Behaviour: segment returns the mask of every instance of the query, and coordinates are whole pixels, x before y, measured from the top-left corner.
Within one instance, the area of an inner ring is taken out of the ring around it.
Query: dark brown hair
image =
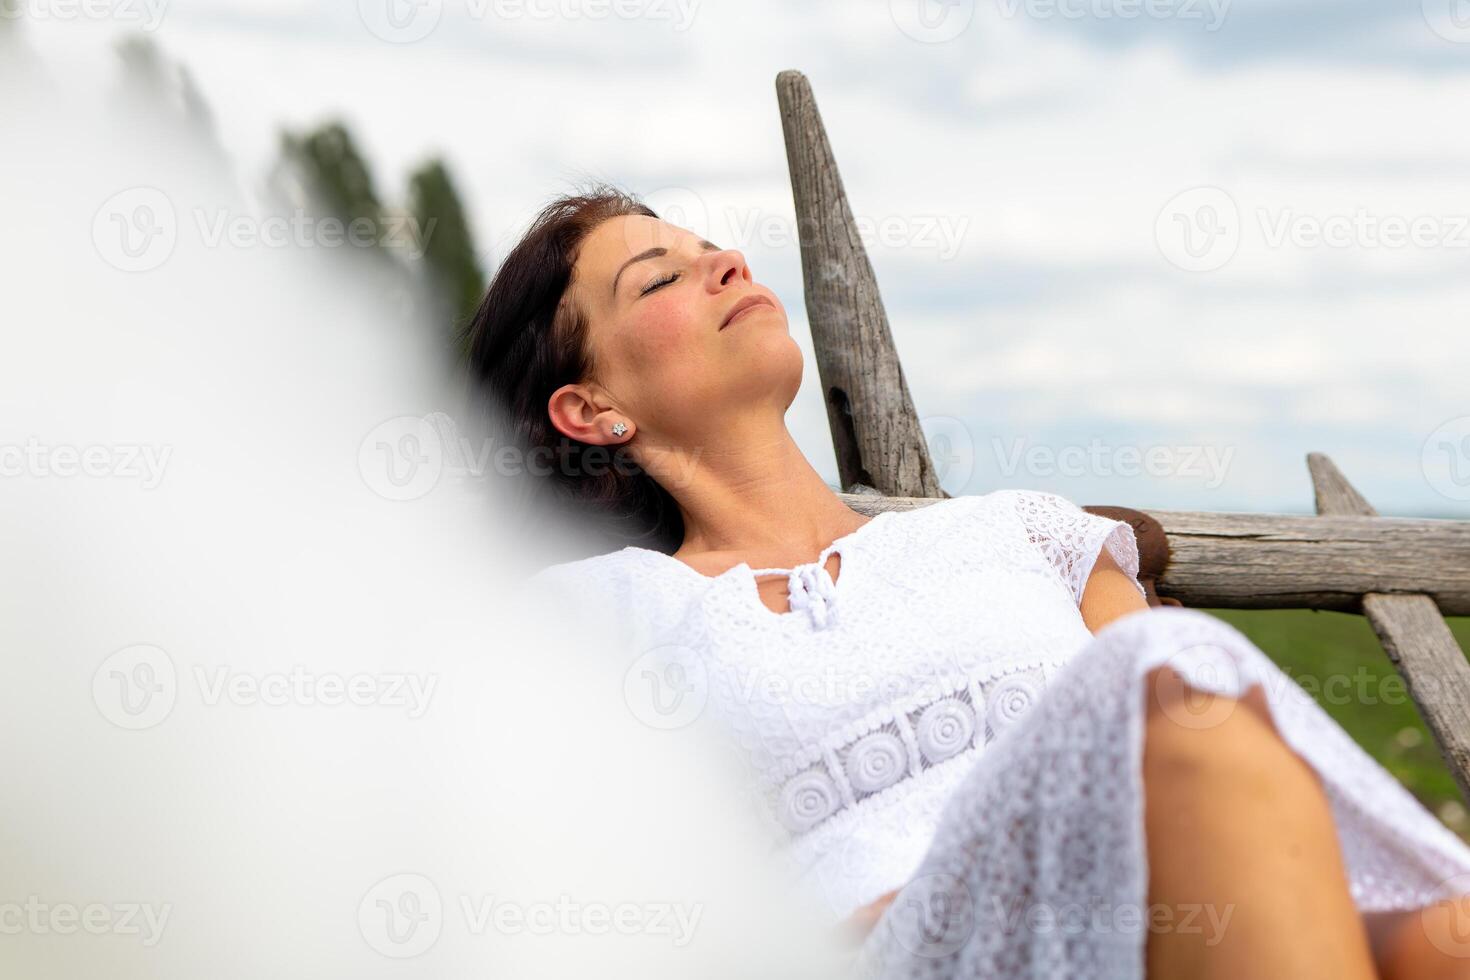
[[[498,435],[533,458],[548,460],[532,480],[590,519],[609,545],[632,544],[672,554],[683,541],[683,520],[674,498],[634,462],[625,445],[613,447],[594,446],[565,437],[551,423],[546,408],[550,396],[559,386],[593,379],[595,368],[587,343],[587,315],[573,303],[569,288],[579,247],[596,227],[610,218],[629,215],[659,216],[632,195],[604,183],[581,192],[561,197],[545,206],[499,267],[468,327],[468,371],[487,410],[485,420]]]

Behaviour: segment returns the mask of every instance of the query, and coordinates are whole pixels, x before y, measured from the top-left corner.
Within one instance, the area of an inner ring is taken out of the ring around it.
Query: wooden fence
[[[1367,616],[1420,710],[1465,798],[1470,803],[1470,667],[1442,615],[1470,615],[1470,521],[1380,517],[1324,454],[1307,455],[1318,516],[1142,510],[1091,504],[1084,509],[1129,521],[1138,533],[1141,578],[1154,604],[1256,609],[1301,608],[1359,612]],[[776,84],[800,236],[806,306],[844,495],[850,506],[866,514],[927,505],[943,497],[897,353],[875,275],[859,235],[810,84],[799,71],[779,73]]]

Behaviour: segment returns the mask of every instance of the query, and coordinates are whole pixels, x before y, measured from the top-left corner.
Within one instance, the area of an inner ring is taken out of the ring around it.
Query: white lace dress
[[[743,563],[711,578],[662,553],[636,548],[547,568],[535,581],[607,600],[639,658],[675,675],[685,697],[670,712],[716,717],[735,742],[787,866],[840,920],[890,890],[904,889],[862,948],[855,970],[892,976],[1038,976],[1141,977],[1148,918],[1140,769],[1143,673],[1167,660],[1200,687],[1237,695],[1262,683],[1281,734],[1320,774],[1330,797],[1356,902],[1363,911],[1415,908],[1470,887],[1470,852],[1237,630],[1203,612],[1166,606],[1124,616],[1093,636],[1078,612],[1082,591],[1102,548],[1136,579],[1137,547],[1131,526],[1087,513],[1061,496],[1035,491],[1002,490],[879,515],[795,570],[753,570]],[[756,574],[786,574],[793,608],[775,613],[758,598]],[[823,566],[833,551],[842,555],[835,584]]]

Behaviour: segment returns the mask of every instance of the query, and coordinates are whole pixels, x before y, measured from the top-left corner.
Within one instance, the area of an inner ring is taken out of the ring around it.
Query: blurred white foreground
[[[450,404],[424,325],[383,303],[349,249],[205,240],[216,216],[255,222],[247,194],[203,169],[164,133],[51,65],[50,81],[0,97],[4,150],[0,158],[0,557],[0,729],[4,816],[0,823],[0,975],[19,977],[197,978],[294,977],[818,977],[829,964],[815,922],[780,900],[696,729],[659,732],[625,702],[624,677],[633,656],[607,636],[508,600],[532,542],[495,522],[486,492],[466,489],[440,469],[417,486],[411,421]]]

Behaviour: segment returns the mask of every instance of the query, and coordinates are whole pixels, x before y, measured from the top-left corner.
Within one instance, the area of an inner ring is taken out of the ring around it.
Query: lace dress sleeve
[[[1146,598],[1146,591],[1138,581],[1139,559],[1135,535],[1131,524],[1089,513],[1064,497],[1043,491],[1014,491],[1014,500],[1017,512],[1031,542],[1052,566],[1080,605],[1083,591],[1099,554],[1104,547],[1121,569],[1128,575],[1139,592]]]

